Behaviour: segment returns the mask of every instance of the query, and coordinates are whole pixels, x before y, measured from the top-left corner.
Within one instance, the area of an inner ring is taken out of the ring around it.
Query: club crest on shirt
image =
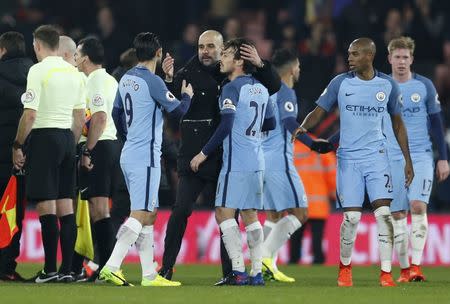
[[[92,104],[96,106],[103,106],[104,104],[104,100],[102,96],[98,94],[94,95],[94,96],[92,100]]]
[[[28,103],[32,102],[35,98],[35,94],[33,90],[29,89],[24,93],[22,94],[21,99],[22,103]]]
[[[166,95],[166,99],[170,101],[174,101],[176,99],[174,95],[169,91],[167,91]]]
[[[294,105],[291,101],[287,101],[286,103],[285,101],[284,107],[287,112],[293,112],[295,108]]]
[[[223,102],[222,110],[223,109],[227,109],[236,110],[236,108],[232,101],[230,99],[226,98]]]
[[[419,102],[421,100],[421,96],[417,93],[413,93],[410,98],[411,98],[411,101],[415,103]]]
[[[383,92],[381,91],[376,94],[376,98],[379,102],[383,102],[386,98],[386,94]]]

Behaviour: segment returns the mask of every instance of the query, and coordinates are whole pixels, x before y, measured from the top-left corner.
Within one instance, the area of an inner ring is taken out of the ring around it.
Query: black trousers
[[[325,261],[325,259],[322,247],[322,243],[324,231],[325,223],[326,221],[322,219],[308,219],[306,225],[304,225],[291,236],[290,251],[290,259],[289,263],[296,264],[298,263],[301,257],[301,252],[302,240],[305,228],[309,225],[311,228],[312,239],[313,255],[313,264],[323,264]]]
[[[17,175],[17,193],[16,216],[16,223],[18,227],[18,232],[14,236],[9,246],[0,250],[0,273],[5,274],[13,274],[15,271],[17,265],[16,258],[18,258],[20,254],[20,241],[22,230],[22,223],[24,218],[25,210],[25,177],[22,175]],[[0,193],[0,197],[1,195],[4,193]]]
[[[163,261],[162,269],[168,269],[173,268],[180,250],[182,241],[186,228],[189,216],[192,214],[193,207],[200,194],[206,190],[213,190],[207,192],[210,193],[215,194],[215,192],[217,181],[210,180],[194,174],[180,176],[177,191],[176,200],[172,210],[172,212],[168,221],[165,239]],[[222,268],[224,276],[231,272],[231,263],[222,241],[221,244],[221,252]],[[213,201],[214,197],[208,198]]]
[[[114,235],[115,237],[120,227],[126,219],[130,214],[130,209],[131,203],[129,194],[122,171],[120,167],[119,160],[116,167],[115,165],[114,169],[115,171],[113,173],[115,177],[113,180],[114,184],[113,186],[112,201],[112,206],[110,212]],[[123,141],[120,139],[118,139],[118,150],[121,151],[123,147]],[[116,242],[116,238],[114,238],[114,243]]]

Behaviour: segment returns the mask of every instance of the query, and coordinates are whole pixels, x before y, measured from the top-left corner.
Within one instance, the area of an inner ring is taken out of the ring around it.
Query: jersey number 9
[[[132,101],[131,97],[129,93],[126,93],[125,98],[125,110],[126,116],[127,126],[130,127],[133,119],[133,114]]]

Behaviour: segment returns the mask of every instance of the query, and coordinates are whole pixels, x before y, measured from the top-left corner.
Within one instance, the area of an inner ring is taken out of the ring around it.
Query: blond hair
[[[409,49],[411,54],[411,57],[414,53],[415,47],[415,43],[413,39],[409,37],[405,36],[401,36],[403,37],[396,38],[391,40],[388,45],[388,51],[391,55],[393,51],[397,49]]]

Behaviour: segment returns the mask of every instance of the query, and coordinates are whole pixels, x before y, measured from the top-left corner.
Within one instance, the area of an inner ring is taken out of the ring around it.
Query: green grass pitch
[[[177,266],[173,279],[180,280],[184,285],[180,287],[168,288],[140,287],[140,264],[128,264],[123,267],[126,278],[138,286],[134,287],[119,287],[91,283],[63,284],[0,283],[0,303],[10,304],[21,303],[34,303],[45,304],[60,303],[64,304],[75,303],[97,304],[102,303],[197,303],[201,304],[214,303],[331,303],[335,304],[342,303],[348,304],[359,303],[393,303],[397,304],[408,303],[450,303],[450,267],[424,267],[424,274],[428,277],[428,282],[403,284],[393,288],[382,288],[378,286],[378,279],[379,271],[377,267],[354,267],[353,273],[354,287],[350,288],[338,288],[336,285],[337,267],[323,266],[283,266],[279,268],[286,273],[296,278],[296,282],[292,284],[273,282],[267,282],[265,287],[239,287],[231,286],[213,287],[213,283],[220,277],[220,266],[195,265]],[[29,278],[39,270],[40,265],[34,264],[20,264],[17,271]],[[398,266],[393,270],[396,278],[398,275]]]

